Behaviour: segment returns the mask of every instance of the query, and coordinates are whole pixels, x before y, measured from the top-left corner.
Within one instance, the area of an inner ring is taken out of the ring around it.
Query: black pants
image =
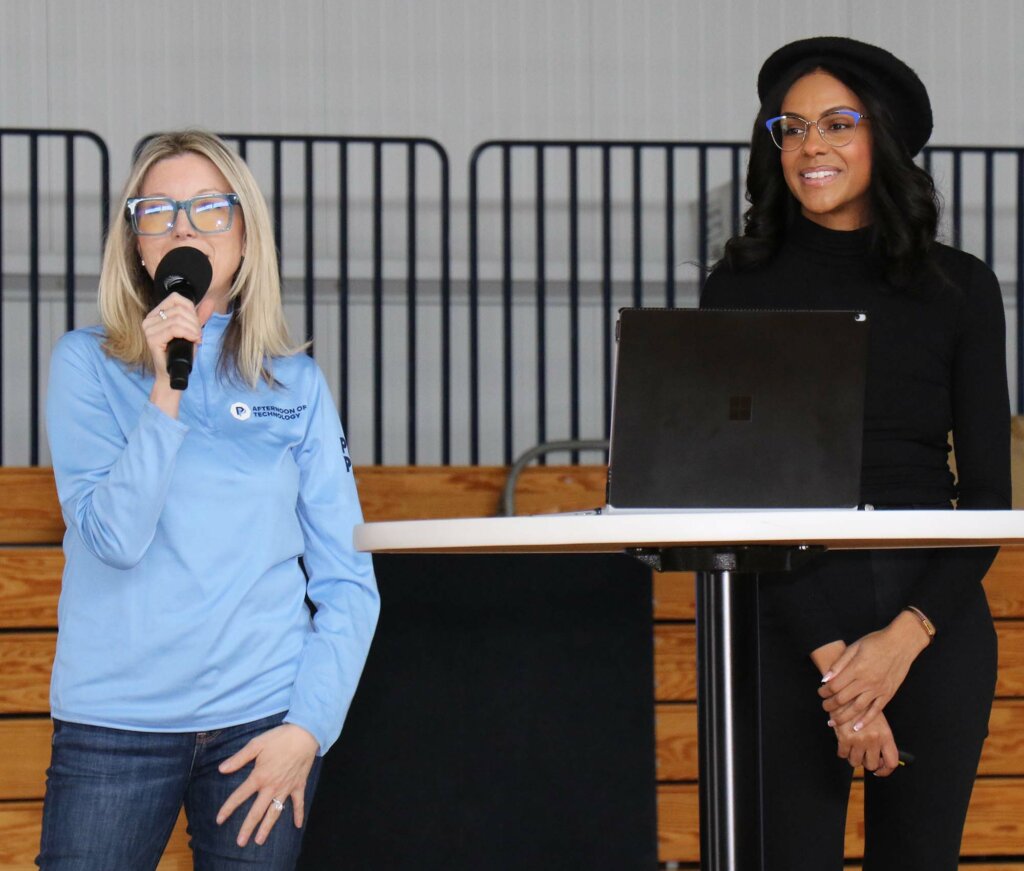
[[[885,778],[865,776],[865,871],[956,871],[963,825],[988,724],[996,680],[996,636],[984,591],[980,584],[964,610],[915,661],[902,687],[884,710],[899,748],[913,754],[916,761]],[[762,773],[765,871],[837,871],[842,868],[846,813],[853,769],[836,755],[837,741],[817,693],[820,677],[805,651],[798,649],[785,625],[794,615],[772,614],[773,590],[794,580],[780,575],[763,575],[760,581],[761,600],[760,655],[762,722]],[[904,595],[923,569],[925,551],[866,551],[825,554],[837,576],[836,600],[851,640],[886,625],[905,604]]]

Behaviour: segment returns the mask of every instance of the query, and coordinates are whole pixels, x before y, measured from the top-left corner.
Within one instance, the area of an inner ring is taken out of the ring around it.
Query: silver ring
[[[279,812],[282,812],[284,809],[284,803],[276,798],[272,798],[271,803],[272,807]]]
[[[159,309],[158,314],[162,320],[167,320],[167,316],[163,309]]]

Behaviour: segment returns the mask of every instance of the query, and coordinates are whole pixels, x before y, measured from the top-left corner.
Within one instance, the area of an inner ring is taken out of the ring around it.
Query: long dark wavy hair
[[[772,141],[764,122],[778,114],[788,89],[802,76],[819,69],[831,74],[858,95],[872,126],[873,142],[869,200],[871,212],[871,251],[878,257],[883,278],[896,289],[911,289],[925,274],[933,271],[929,254],[935,244],[940,206],[931,175],[914,163],[908,149],[896,133],[898,123],[877,85],[844,64],[831,64],[826,60],[812,59],[795,67],[766,95],[754,124],[747,178],[747,200],[751,207],[745,212],[743,234],[728,240],[721,263],[735,271],[746,271],[766,265],[776,256],[800,207],[786,183],[781,170],[780,151]]]

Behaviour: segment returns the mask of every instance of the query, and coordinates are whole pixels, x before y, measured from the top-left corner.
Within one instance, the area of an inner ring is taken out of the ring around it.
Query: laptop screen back
[[[814,311],[744,311],[669,309],[622,309],[619,318],[609,466],[608,505],[614,509],[755,508],[800,508],[857,507],[859,500],[868,317],[860,312]]]

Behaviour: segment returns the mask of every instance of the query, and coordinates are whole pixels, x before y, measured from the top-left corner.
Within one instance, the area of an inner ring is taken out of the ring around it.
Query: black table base
[[[758,605],[756,575],[761,571],[790,571],[824,549],[819,547],[746,546],[678,548],[633,551],[633,555],[659,570],[696,570],[700,838],[702,871],[756,871],[762,867],[762,825],[760,795],[760,704],[758,688]]]

